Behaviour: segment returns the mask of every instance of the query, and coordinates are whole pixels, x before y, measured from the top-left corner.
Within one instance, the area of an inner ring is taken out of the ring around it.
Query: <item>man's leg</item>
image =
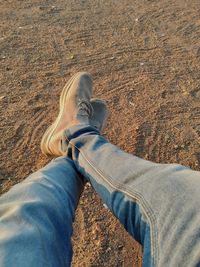
[[[37,267],[44,267],[48,266],[57,267],[62,267],[70,266],[72,254],[71,240],[72,230],[72,226],[75,210],[77,206],[80,195],[83,189],[83,182],[76,170],[73,161],[64,157],[60,157],[53,161],[45,167],[31,175],[21,183],[17,184],[7,193],[0,198],[0,267]]]
[[[88,126],[77,125],[65,131],[66,149],[66,153],[73,159],[77,169],[93,186],[107,205],[124,226],[131,235],[143,245],[144,253],[144,266],[168,266],[172,267],[183,266],[200,266],[200,192],[200,173],[180,165],[174,164],[157,164],[139,158],[126,153],[108,142],[101,136],[95,128]]]

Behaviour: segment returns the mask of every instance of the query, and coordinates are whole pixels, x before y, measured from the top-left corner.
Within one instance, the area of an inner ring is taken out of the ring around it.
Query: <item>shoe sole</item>
[[[68,92],[75,79],[81,74],[79,73],[78,73],[73,76],[72,76],[63,89],[61,93],[59,104],[59,112],[58,116],[51,126],[48,127],[42,138],[40,147],[43,154],[48,155],[52,155],[54,154],[50,149],[49,147],[50,141],[59,123],[63,113],[64,112],[65,102]],[[89,75],[88,72],[87,75]]]

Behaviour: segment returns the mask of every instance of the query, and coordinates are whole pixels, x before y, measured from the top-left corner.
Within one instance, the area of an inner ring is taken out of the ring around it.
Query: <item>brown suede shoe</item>
[[[102,113],[105,118],[108,111],[104,102],[99,100],[95,100],[90,103],[90,98],[92,94],[92,78],[88,73],[82,72],[73,76],[65,86],[61,94],[60,99],[60,111],[57,118],[53,124],[49,127],[43,136],[41,143],[41,147],[42,153],[46,155],[50,155],[59,156],[64,154],[61,148],[61,139],[63,134],[63,130],[71,127],[77,125],[83,124],[87,125],[90,124],[90,119],[92,119],[94,126],[98,129],[102,128],[104,121],[103,117],[99,114],[95,120],[93,117],[93,102],[94,104],[94,108],[100,110],[100,106],[102,106]]]

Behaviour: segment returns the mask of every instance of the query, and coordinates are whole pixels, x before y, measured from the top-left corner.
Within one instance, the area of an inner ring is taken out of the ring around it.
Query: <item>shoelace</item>
[[[88,116],[90,118],[93,114],[93,110],[92,106],[89,101],[85,100],[78,100],[78,114],[81,116]]]

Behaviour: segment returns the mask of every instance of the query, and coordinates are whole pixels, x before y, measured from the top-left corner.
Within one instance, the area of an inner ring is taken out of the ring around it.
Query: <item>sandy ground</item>
[[[85,70],[93,74],[95,86],[95,96],[106,100],[110,110],[110,117],[104,135],[112,142],[128,152],[153,161],[166,163],[175,162],[189,166],[196,170],[200,170],[200,6],[200,1],[173,0],[98,0],[47,0],[43,1],[35,0],[18,1],[9,0],[1,2],[0,13],[0,118],[0,176],[1,192],[5,192],[13,185],[19,182],[49,161],[40,151],[39,144],[44,131],[57,115],[57,104],[62,88],[71,75],[78,71]],[[118,222],[104,206],[91,187],[87,186],[81,199],[76,218],[73,241],[74,250],[73,267],[102,266],[118,267],[141,266],[142,254],[140,246],[133,241]]]

